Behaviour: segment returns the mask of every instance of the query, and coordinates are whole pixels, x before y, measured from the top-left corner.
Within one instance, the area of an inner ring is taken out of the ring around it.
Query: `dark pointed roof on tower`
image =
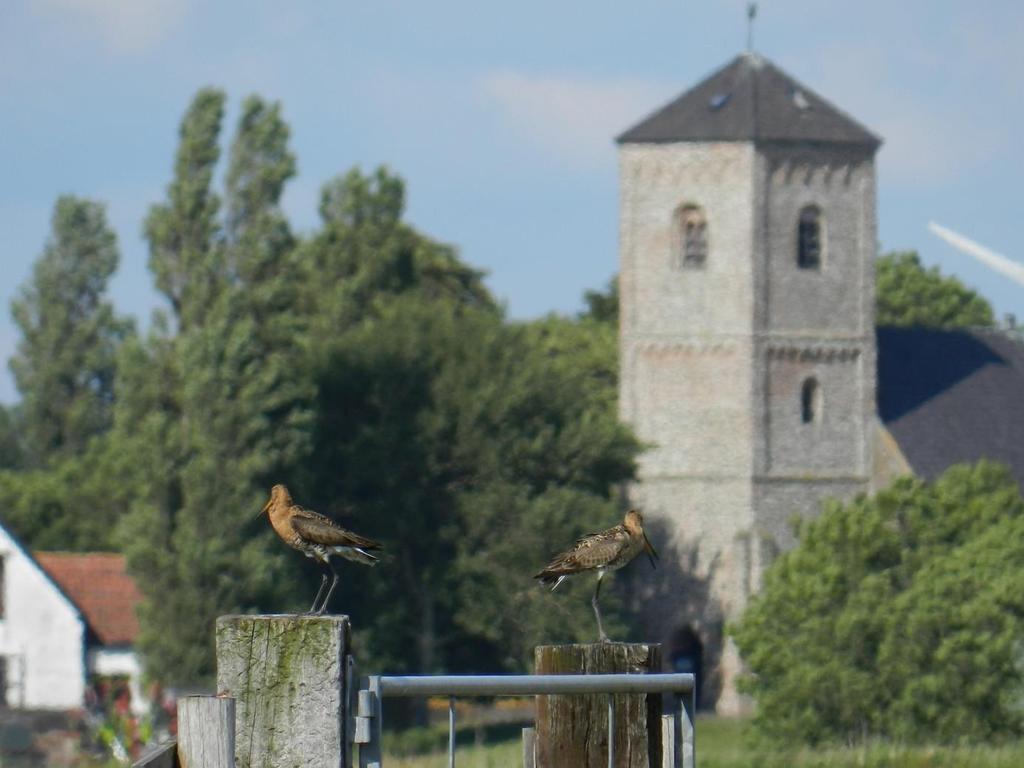
[[[695,86],[618,137],[618,143],[658,143],[708,141],[802,142],[857,145],[875,149],[881,144],[881,139],[830,103],[759,55],[750,52],[742,54]]]

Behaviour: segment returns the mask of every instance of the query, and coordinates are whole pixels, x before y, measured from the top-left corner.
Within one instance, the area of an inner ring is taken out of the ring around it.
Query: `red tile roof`
[[[112,553],[78,553],[34,552],[35,559],[81,611],[87,623],[103,645],[121,645],[134,643],[139,632],[136,610],[141,600],[141,595],[133,579],[127,574],[124,556]]]

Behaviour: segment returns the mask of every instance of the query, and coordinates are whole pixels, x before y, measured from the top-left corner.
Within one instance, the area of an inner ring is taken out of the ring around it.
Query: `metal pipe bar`
[[[455,768],[455,716],[456,718],[455,706],[456,698],[453,696],[449,698],[449,733],[448,748],[449,752],[448,757],[448,768]]]
[[[611,693],[669,693],[688,694],[694,692],[694,674],[591,674],[569,675],[401,676],[382,676],[377,678],[380,697],[463,696],[506,696]]]
[[[607,762],[608,768],[615,768],[615,724],[614,701],[614,694],[608,692],[607,696],[608,718],[608,736],[607,740],[608,748],[608,753]]]

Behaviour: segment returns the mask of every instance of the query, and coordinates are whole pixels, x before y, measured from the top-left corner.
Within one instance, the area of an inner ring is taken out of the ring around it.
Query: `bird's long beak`
[[[659,559],[657,553],[644,532],[643,535],[644,543],[644,547],[648,555],[652,568],[656,568],[656,560]]]
[[[272,501],[268,499],[268,501],[263,507],[260,511],[257,516],[258,517],[262,516],[264,513],[268,512],[269,508],[271,505]]]

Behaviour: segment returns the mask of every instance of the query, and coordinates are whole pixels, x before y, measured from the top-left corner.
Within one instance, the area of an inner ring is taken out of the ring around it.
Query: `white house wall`
[[[3,596],[4,612],[0,622],[0,655],[7,659],[8,681],[6,699],[9,706],[30,709],[68,709],[82,706],[85,688],[84,623],[76,608],[61,592],[34,561],[14,541],[0,526],[0,556],[3,560]]]

